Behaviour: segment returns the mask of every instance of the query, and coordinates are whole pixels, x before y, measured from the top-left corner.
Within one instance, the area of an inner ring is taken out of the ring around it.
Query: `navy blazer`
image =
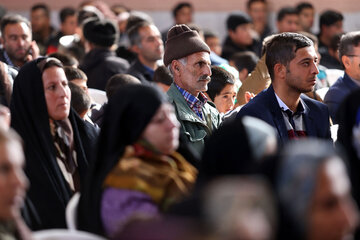
[[[237,118],[247,115],[258,118],[266,122],[275,128],[278,134],[279,143],[282,144],[289,140],[285,122],[272,85],[270,85],[268,89],[264,90],[251,100],[241,109],[237,115]],[[329,113],[327,106],[302,94],[301,98],[304,108],[304,112],[303,119],[305,123],[305,130],[308,136],[329,139],[331,138],[330,130]]]

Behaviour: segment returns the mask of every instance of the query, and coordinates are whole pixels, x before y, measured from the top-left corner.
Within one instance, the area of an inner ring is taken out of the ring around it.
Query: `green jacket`
[[[181,125],[180,132],[182,139],[185,139],[201,156],[204,146],[204,142],[206,138],[211,134],[213,130],[218,128],[221,122],[221,118],[216,108],[208,103],[206,103],[202,109],[204,117],[204,120],[200,119],[192,110],[188,105],[186,101],[183,96],[177,88],[173,83],[167,93],[169,97],[170,102],[174,105],[177,118]]]

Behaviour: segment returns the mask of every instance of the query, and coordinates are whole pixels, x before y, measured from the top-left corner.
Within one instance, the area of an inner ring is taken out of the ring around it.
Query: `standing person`
[[[312,91],[315,85],[318,72],[317,64],[318,58],[312,41],[303,35],[295,33],[283,33],[274,36],[267,45],[266,56],[266,63],[271,79],[271,84],[269,88],[259,94],[253,99],[248,102],[238,113],[237,117],[248,115],[262,119],[277,129],[278,136],[280,143],[284,143],[290,139],[308,136],[330,139],[329,113],[326,105],[302,95],[304,93]]]
[[[32,6],[30,14],[33,37],[33,38],[39,46],[41,56],[42,55],[46,55],[50,39],[56,34],[55,29],[51,26],[50,11],[49,7],[44,3],[40,3],[33,6]]]
[[[207,85],[211,79],[210,56],[210,49],[200,37],[198,33],[185,25],[176,25],[169,30],[168,34],[168,38],[165,49],[164,59],[164,63],[170,70],[173,75],[174,82],[167,93],[170,99],[170,102],[174,104],[177,117],[181,125],[181,137],[183,141],[188,142],[200,155],[203,148],[205,139],[211,134],[214,129],[218,128],[220,121],[220,115],[214,106],[209,104],[206,97],[203,93],[208,89]],[[179,50],[179,43],[184,47]]]
[[[340,77],[329,89],[324,99],[324,103],[328,106],[330,113],[332,119],[335,124],[338,123],[337,113],[339,110],[339,106],[344,98],[348,95],[353,91],[359,89],[360,77],[360,70],[359,66],[360,60],[360,32],[358,31],[356,32],[350,32],[346,34],[341,38],[339,48],[339,56],[345,69],[344,76]]]
[[[95,18],[91,18],[86,21],[83,26],[83,33],[85,40],[85,48],[87,52],[82,63],[81,63],[79,68],[84,71],[88,78],[88,87],[98,89],[104,91],[108,79],[112,76],[119,73],[125,73],[129,67],[129,63],[124,59],[116,56],[115,52],[112,50],[112,46],[117,42],[118,35],[118,28],[111,20],[100,20]]]
[[[185,2],[187,1],[183,2],[180,2],[176,4],[172,10],[172,14],[174,22],[174,25],[185,24],[189,24],[193,22],[193,16],[194,10],[193,5],[189,2]],[[168,29],[162,32],[162,36],[163,42],[166,42],[167,38]]]
[[[175,151],[179,144],[179,124],[176,119],[172,105],[167,100],[166,96],[157,89],[150,86],[132,84],[120,89],[110,100],[105,111],[104,122],[98,143],[96,158],[91,168],[87,184],[81,195],[78,211],[78,220],[80,229],[107,236],[109,238],[117,239],[116,235],[126,228],[126,224],[131,222],[157,218],[173,204],[188,194],[195,181],[197,173],[196,169],[185,160],[180,154]]]
[[[259,40],[260,46],[265,37],[266,37],[272,34],[272,31],[268,23],[268,10],[267,1],[265,0],[248,0],[247,3],[246,8],[247,6],[247,12],[250,16],[252,20],[252,27],[258,35],[259,36]]]
[[[65,208],[73,193],[79,191],[83,182],[83,178],[86,172],[92,148],[97,136],[95,129],[90,125],[85,123],[70,107],[70,91],[61,62],[54,58],[41,58],[28,63],[22,67],[14,83],[13,95],[10,108],[12,117],[11,124],[24,140],[26,164],[25,171],[30,181],[30,186],[27,197],[34,205],[41,222],[40,229],[57,228],[65,228]]]
[[[129,29],[128,34],[130,40],[131,46],[132,51],[136,53],[137,57],[128,70],[127,73],[139,79],[142,83],[147,84],[153,80],[154,73],[158,66],[158,60],[161,60],[163,56],[164,50],[163,42],[159,31],[155,25],[148,22],[144,21],[137,24]]]
[[[280,9],[277,16],[277,20],[276,24],[278,32],[278,33],[287,32],[295,32],[299,31],[299,15],[297,9],[292,7],[285,7],[281,9]]]
[[[298,12],[299,20],[299,30],[302,31],[310,33],[312,33],[311,29],[312,29],[314,21],[315,14],[315,10],[313,5],[311,3],[307,2],[301,2],[297,4],[296,8]]]
[[[25,18],[19,15],[7,15],[2,18],[0,26],[1,34],[1,42],[3,46],[0,50],[0,61],[4,62],[10,66],[18,69],[23,66],[27,62],[33,60],[39,57],[39,48],[34,40],[32,42],[32,32],[30,22]]]

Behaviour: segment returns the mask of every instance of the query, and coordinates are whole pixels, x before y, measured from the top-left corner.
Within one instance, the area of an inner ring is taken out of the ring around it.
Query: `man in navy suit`
[[[266,63],[272,82],[269,88],[260,93],[242,108],[237,116],[239,118],[245,115],[249,115],[263,120],[277,129],[280,145],[291,139],[308,136],[331,139],[330,131],[329,114],[327,106],[302,94],[308,92],[312,91],[316,82],[316,76],[319,72],[317,67],[318,59],[315,49],[311,40],[301,34],[293,33],[282,33],[277,35],[267,44],[266,59]]]

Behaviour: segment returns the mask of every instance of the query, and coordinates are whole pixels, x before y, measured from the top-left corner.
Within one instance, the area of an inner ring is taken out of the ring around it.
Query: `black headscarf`
[[[150,86],[138,85],[130,85],[121,89],[110,99],[105,111],[102,129],[99,138],[95,159],[90,168],[90,172],[85,187],[82,192],[78,212],[78,223],[80,229],[98,234],[103,234],[103,228],[100,216],[100,204],[103,188],[102,186],[105,178],[118,162],[120,158],[123,154],[126,146],[135,143],[140,137],[146,127],[159,108],[161,104],[167,101],[164,95],[158,90]]]
[[[360,126],[360,90],[356,90],[345,98],[339,108],[338,115],[339,125],[336,144],[337,148],[342,148],[346,152],[348,160],[348,169],[352,186],[353,196],[359,207],[360,201],[360,177],[359,173],[360,169],[360,158],[355,147],[353,143],[353,130],[355,126]],[[360,152],[360,149],[357,150]]]
[[[46,58],[40,58],[24,65],[20,70],[14,82],[12,99],[10,108],[12,116],[12,126],[20,135],[23,139],[25,144],[25,153],[26,161],[25,172],[30,181],[30,187],[27,196],[27,200],[32,202],[41,221],[41,226],[33,227],[33,230],[48,228],[65,228],[65,208],[73,193],[63,175],[58,165],[56,157],[56,152],[52,136],[50,130],[49,117],[47,109],[42,80],[42,74],[37,64]],[[92,146],[94,145],[97,135],[96,131],[92,127],[88,125],[72,110],[70,110],[69,118],[73,131],[73,135],[80,179],[82,181],[88,166],[88,160],[91,155]]]

